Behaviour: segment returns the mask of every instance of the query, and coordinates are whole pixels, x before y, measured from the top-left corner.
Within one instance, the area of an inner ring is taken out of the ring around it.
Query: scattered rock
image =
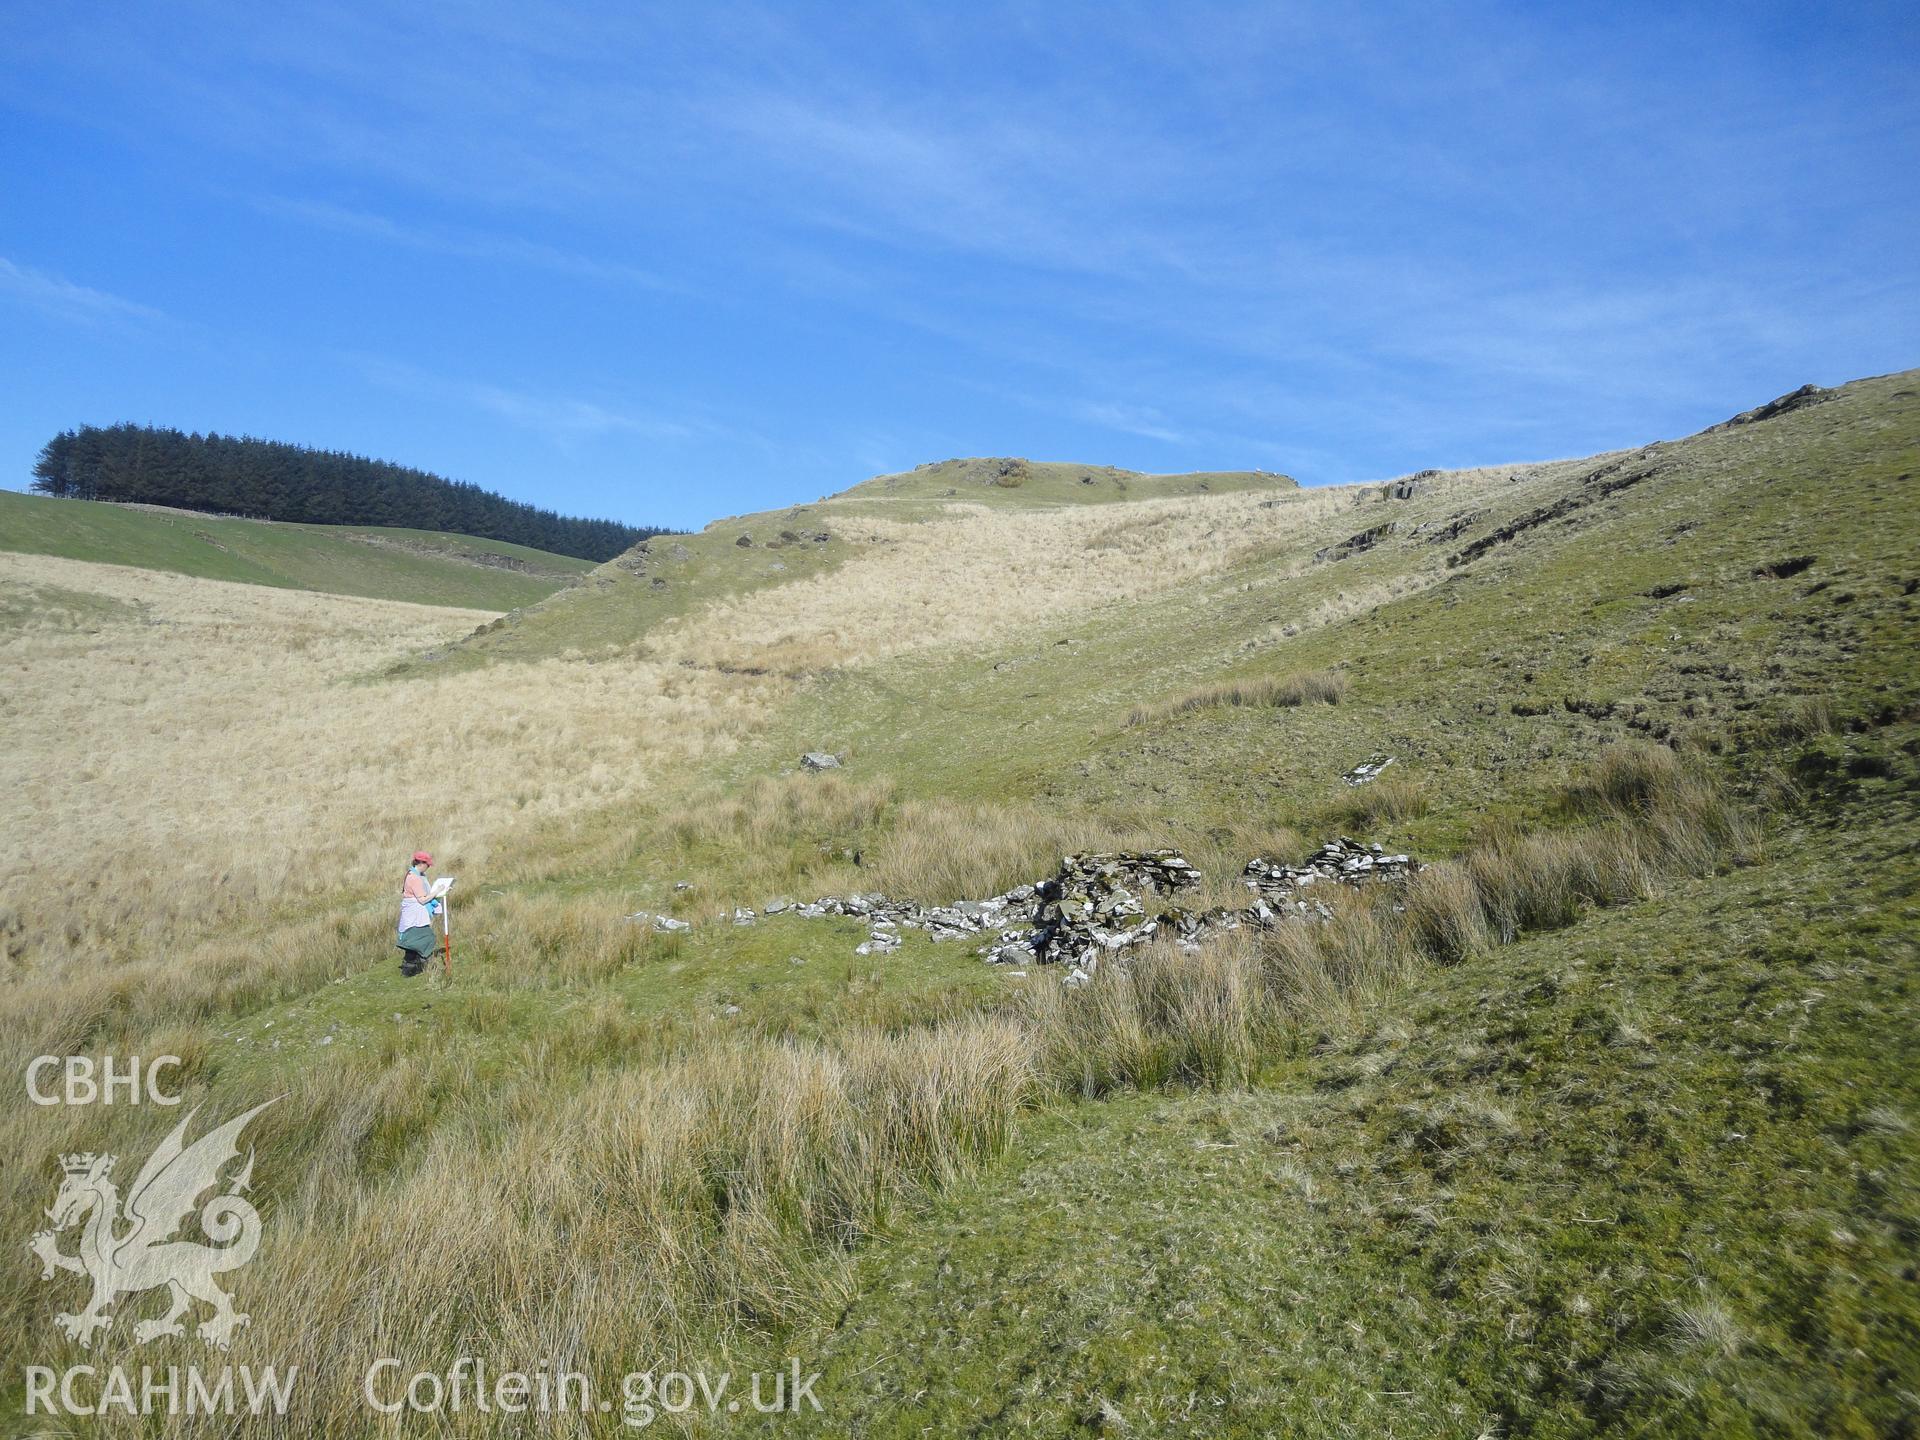
[[[751,547],[754,543],[750,534],[743,533],[736,539],[735,543],[737,547]]]
[[[1370,783],[1395,761],[1395,757],[1376,754],[1367,761],[1346,772],[1342,777],[1344,783],[1351,787],[1357,787]]]
[[[650,925],[656,932],[665,933],[689,931],[692,925],[688,922],[666,915],[640,911],[625,917],[630,922]]]
[[[1160,897],[1199,886],[1202,877],[1176,850],[1066,856],[1058,875],[1036,887],[1040,898],[1031,950],[1040,963],[1069,963],[1075,971],[1090,975],[1103,955],[1131,947],[1151,938],[1158,929],[1158,917],[1149,916],[1140,892]]]
[[[1068,855],[1052,878],[1014,887],[1000,895],[939,906],[892,900],[879,893],[821,897],[808,903],[774,902],[765,911],[811,918],[854,917],[867,921],[868,937],[853,949],[858,956],[890,955],[902,946],[904,929],[918,929],[936,940],[974,939],[987,963],[1014,966],[1013,976],[1033,964],[1064,964],[1066,985],[1087,984],[1105,957],[1116,956],[1161,934],[1192,951],[1208,938],[1247,926],[1265,929],[1292,919],[1331,919],[1334,912],[1324,903],[1300,894],[1315,884],[1361,885],[1402,882],[1419,867],[1411,857],[1342,837],[1325,844],[1298,867],[1256,857],[1246,865],[1242,879],[1255,898],[1244,910],[1196,910],[1164,902],[1201,885],[1201,874],[1175,850]],[[733,924],[752,924],[753,910],[733,910]]]

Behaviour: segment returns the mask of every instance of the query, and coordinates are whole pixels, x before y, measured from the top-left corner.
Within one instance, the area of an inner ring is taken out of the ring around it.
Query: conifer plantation
[[[502,541],[600,562],[663,530],[568,516],[509,499],[476,486],[394,463],[274,441],[127,424],[63,431],[44,447],[33,469],[33,490],[55,497],[168,506],[219,514],[300,523],[389,526],[449,532]]]

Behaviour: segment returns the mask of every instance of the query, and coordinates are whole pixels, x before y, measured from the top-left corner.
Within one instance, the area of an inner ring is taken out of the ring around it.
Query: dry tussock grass
[[[1248,893],[1240,880],[1241,869],[1250,854],[1298,861],[1310,848],[1295,830],[1256,814],[1225,825],[1203,827],[1155,813],[1088,813],[1035,804],[910,800],[893,813],[885,830],[876,838],[861,873],[864,888],[878,889],[891,896],[934,905],[987,897],[1055,874],[1064,855],[1086,852],[1176,847],[1205,877],[1196,903],[1237,907],[1247,903]]]
[[[1034,1087],[1030,1046],[1013,1020],[978,1017],[905,1033],[856,1032],[834,1045],[729,1040],[679,1058],[582,1077],[571,1043],[526,1053],[506,1083],[484,1086],[457,1058],[415,1056],[312,1071],[248,1133],[286,1180],[272,1195],[274,1238],[247,1270],[250,1325],[236,1340],[232,1361],[301,1369],[301,1410],[284,1421],[255,1420],[248,1433],[291,1436],[364,1433],[368,1418],[359,1383],[373,1359],[399,1355],[426,1365],[460,1353],[542,1361],[607,1377],[692,1354],[735,1324],[792,1322],[818,1302],[853,1244],[888,1227],[903,1197],[998,1153]],[[43,1148],[50,1117],[69,1149],[135,1148],[140,1116],[100,1108],[21,1120],[17,1106],[0,1117],[8,1140]],[[24,1334],[44,1297],[27,1284],[0,1288],[0,1316]],[[45,1204],[45,1176],[16,1167],[3,1179],[18,1207]],[[191,1434],[187,1418],[116,1424],[109,1417],[101,1433]],[[497,1417],[473,1412],[438,1417],[444,1434],[492,1434]],[[158,1365],[198,1358],[197,1342],[167,1341],[142,1353]],[[85,1353],[45,1355],[71,1364]]]
[[[1751,858],[1754,824],[1701,772],[1657,747],[1622,746],[1603,753],[1566,797],[1581,821],[1570,828],[1533,832],[1505,829],[1486,835],[1457,860],[1426,866],[1400,893],[1386,887],[1332,894],[1333,917],[1324,923],[1284,923],[1258,936],[1237,934],[1193,957],[1166,946],[1145,951],[1123,969],[1109,965],[1083,990],[1037,987],[1030,996],[1026,1018],[1036,1031],[1037,1069],[1056,1089],[1084,1093],[1170,1082],[1238,1084],[1276,1034],[1373,1002],[1424,963],[1453,963],[1529,931],[1570,925],[1588,907],[1611,906],[1650,896],[1669,876],[1706,874]]]
[[[1430,806],[1431,796],[1426,782],[1401,772],[1397,769],[1367,784],[1355,788],[1342,798],[1331,814],[1337,823],[1369,830],[1388,823],[1399,823],[1425,815]]]
[[[1348,696],[1352,682],[1342,673],[1325,669],[1279,676],[1264,676],[1217,682],[1188,690],[1177,697],[1135,705],[1126,718],[1127,727],[1144,725],[1205,708],[1241,706],[1250,707],[1295,707],[1310,703],[1340,704]]]
[[[1066,853],[1147,844],[1145,836],[1094,817],[1070,814],[1036,805],[1009,805],[939,801],[915,801],[905,804],[886,834],[877,842],[870,871],[874,886],[891,896],[935,904],[987,897],[1054,872]]]
[[[865,833],[877,825],[893,800],[893,783],[886,777],[859,780],[834,772],[816,774],[800,773],[778,777],[757,777],[736,795],[712,796],[681,806],[668,821],[671,830],[684,846],[727,844],[764,848],[784,844],[795,838],[827,838]]]
[[[0,885],[7,912],[0,923],[12,959],[90,968],[103,959],[156,955],[221,925],[258,929],[265,915],[348,893],[385,895],[412,849],[428,843],[449,872],[482,863],[509,826],[603,807],[643,792],[662,769],[730,746],[762,719],[774,691],[767,682],[636,661],[591,666],[550,662],[396,683],[354,683],[355,678],[471,630],[477,612],[278,590],[43,557],[0,554],[0,582],[17,586],[56,585],[121,604],[85,629],[35,627],[0,630],[0,671],[12,677],[0,707]]]
[[[1529,926],[1565,923],[1581,905],[1614,903],[1741,840],[1745,824],[1703,777],[1662,754],[1609,753],[1568,797],[1577,823],[1565,831],[1487,836],[1457,863],[1430,867],[1412,882],[1399,911],[1389,888],[1339,895],[1333,921],[1233,936],[1194,955],[1159,946],[1108,967],[1084,990],[1034,983],[1000,1012],[919,1025],[852,1027],[829,1043],[779,1042],[706,1030],[651,1040],[619,1007],[580,1007],[499,1073],[481,1078],[464,1048],[357,1055],[306,1073],[253,1139],[275,1158],[274,1242],[249,1269],[252,1329],[241,1336],[234,1360],[299,1365],[307,1376],[307,1407],[280,1434],[355,1432],[365,1420],[357,1385],[371,1359],[390,1354],[560,1356],[573,1368],[613,1375],[663,1355],[698,1354],[737,1323],[778,1326],[801,1319],[847,1278],[846,1249],[889,1226],[904,1198],[999,1153],[1021,1108],[1047,1097],[1172,1084],[1240,1085],[1305,1021],[1366,1001],[1425,961],[1453,960]],[[713,821],[716,834],[869,824],[889,801],[885,788],[832,778],[827,786],[769,785]],[[548,897],[513,912],[513,922],[584,979],[632,962],[644,937],[574,920],[564,899]],[[0,1112],[0,1143],[43,1154],[54,1128],[60,1148],[112,1150],[133,1137],[142,1117],[102,1106],[47,1116]],[[220,1001],[220,986],[174,967],[182,992],[154,998],[177,1017],[172,1043],[204,1065],[213,1037],[184,1013]],[[0,1286],[0,1318],[23,1334],[44,1301],[34,1285]],[[17,1166],[0,1179],[17,1214],[44,1202],[45,1175]],[[1017,815],[985,817],[1021,865],[1038,841]],[[978,815],[918,814],[908,828],[951,839]],[[73,976],[62,994],[93,994],[65,1017],[78,1025],[102,998]],[[443,1416],[448,1433],[481,1433],[488,1416]],[[120,984],[125,967],[100,971],[98,985]]]
[[[1056,615],[1160,592],[1237,565],[1256,544],[1298,539],[1316,521],[1351,508],[1346,491],[1309,491],[1277,497],[1246,494],[1144,500],[1103,507],[1098,515],[1078,508],[1005,513],[975,507],[948,507],[954,518],[916,524],[862,517],[849,528],[864,550],[838,570],[710,606],[657,636],[658,654],[697,665],[793,674],[857,664],[924,647],[978,644]]]

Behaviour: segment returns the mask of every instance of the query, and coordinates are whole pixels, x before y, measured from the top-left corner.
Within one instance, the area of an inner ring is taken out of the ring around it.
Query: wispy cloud
[[[368,381],[390,391],[480,410],[561,444],[622,434],[655,441],[685,440],[710,431],[709,426],[627,409],[618,409],[582,398],[533,393],[492,383],[441,376],[399,362],[373,357],[357,357],[357,364]]]
[[[1172,444],[1189,444],[1194,439],[1186,431],[1174,428],[1164,415],[1155,407],[1114,402],[1081,402],[1067,408],[1075,417],[1110,430]]]
[[[615,261],[607,261],[519,237],[462,229],[403,224],[388,217],[314,200],[268,197],[253,202],[263,212],[290,218],[335,232],[360,236],[426,252],[521,265],[588,280],[615,283],[649,290],[666,291],[679,288],[652,271]]]
[[[90,324],[109,322],[158,322],[167,318],[160,310],[0,257],[0,296],[59,319]]]

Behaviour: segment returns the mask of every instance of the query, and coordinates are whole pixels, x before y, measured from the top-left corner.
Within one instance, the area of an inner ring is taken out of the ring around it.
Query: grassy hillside
[[[1261,471],[1205,472],[1178,474],[1149,474],[1108,467],[1008,458],[961,458],[923,464],[910,471],[876,477],[844,491],[835,499],[856,503],[877,500],[953,501],[1016,507],[1101,504],[1143,499],[1296,488],[1296,482],[1287,476]]]
[[[1416,978],[1393,998],[1334,1018],[1273,1059],[1260,1086],[1064,1107],[1032,1126],[1009,1158],[955,1189],[907,1239],[872,1251],[844,1310],[786,1347],[811,1356],[841,1404],[827,1432],[1084,1434],[1096,1430],[1297,1436],[1651,1433],[1837,1436],[1899,1433],[1913,1402],[1894,1390],[1920,1348],[1910,1249],[1920,1165],[1910,1130],[1920,1099],[1920,1044],[1910,1015],[1920,991],[1919,911],[1910,882],[1877,864],[1884,831],[1913,836],[1910,795],[1781,842],[1781,858]]]
[[[0,712],[10,833],[60,813],[59,841],[8,858],[6,1064],[49,1049],[189,1054],[188,1092],[223,1116],[284,1092],[256,1137],[272,1236],[245,1276],[254,1322],[233,1357],[301,1364],[313,1387],[285,1434],[371,1432],[357,1389],[367,1355],[552,1354],[602,1376],[649,1366],[823,1370],[816,1434],[1887,1434],[1913,1423],[1920,1336],[1910,1257],[1920,1226],[1913,893],[1920,876],[1920,670],[1915,665],[1920,374],[1858,382],[1742,425],[1593,459],[1419,477],[1418,484],[1115,498],[1097,509],[903,494],[831,501],[658,541],[431,665],[391,666],[461,629],[460,618],[311,596],[238,625],[230,587],[132,592],[100,567],[46,560],[0,653],[18,684]],[[1342,896],[1333,917],[1107,967],[1082,991],[910,930],[897,952],[858,954],[867,926],[751,907],[856,890],[952,902],[1046,874],[1072,848],[1179,845],[1224,900],[1250,854],[1288,860],[1343,832],[1432,862],[1406,909]],[[155,1126],[123,1107],[14,1116],[3,1202],[22,1236],[47,1204],[55,1150],[149,1150]],[[402,981],[390,958],[397,867],[423,842],[460,878],[453,980]],[[26,1267],[0,1294],[12,1367],[81,1357],[45,1339],[52,1294]],[[192,651],[190,666],[142,664],[157,634]],[[1396,763],[1364,789],[1339,777],[1373,755]],[[688,1422],[696,1434],[757,1427],[725,1413]],[[838,771],[795,771],[809,749],[838,751]],[[674,934],[626,918],[644,910],[691,922]],[[247,777],[272,770],[279,794],[262,807]],[[586,1415],[570,1429],[618,1434],[619,1416]]]
[[[1247,493],[1286,495],[1299,491],[1291,478],[1259,472],[1151,476],[1107,467],[1008,460],[951,460],[868,481],[811,505],[716,521],[699,534],[656,537],[594,571],[585,585],[489,627],[467,640],[451,657],[454,669],[501,659],[532,659],[563,653],[630,653],[667,624],[713,605],[833,572],[851,557],[895,547],[902,525],[929,524],[955,534],[953,546],[985,566],[994,560],[975,534],[959,535],[956,520],[976,518],[983,510],[1013,518],[1070,507]]]
[[[473,609],[508,610],[537,602],[594,567],[590,562],[472,537],[402,529],[285,524],[218,518],[181,511],[57,499],[0,490],[0,551],[48,555],[245,583]]]
[[[439,668],[466,669],[495,660],[534,660],[569,653],[633,652],[656,628],[703,606],[833,569],[849,555],[853,545],[844,533],[829,527],[825,507],[804,506],[716,523],[697,534],[654,537],[586,574],[579,584],[521,612],[502,617],[468,637]]]

